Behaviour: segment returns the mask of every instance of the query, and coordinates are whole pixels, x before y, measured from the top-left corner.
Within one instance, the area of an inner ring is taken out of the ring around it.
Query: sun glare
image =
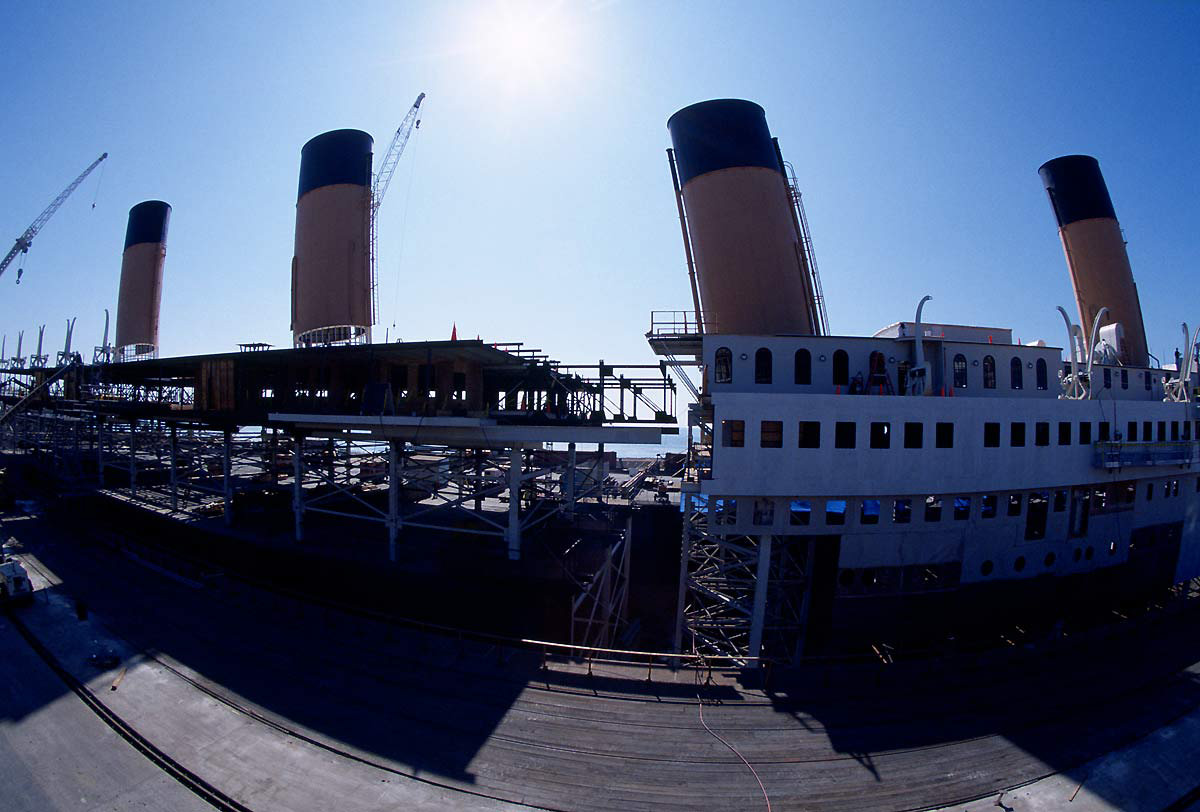
[[[472,10],[470,19],[472,63],[479,76],[499,89],[512,93],[550,89],[574,69],[575,31],[565,3],[514,1],[479,4]]]

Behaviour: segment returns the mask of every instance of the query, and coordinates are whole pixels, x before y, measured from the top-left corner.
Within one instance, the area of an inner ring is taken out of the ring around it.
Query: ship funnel
[[[117,355],[119,360],[133,360],[156,357],[158,352],[160,310],[167,235],[171,206],[164,202],[155,200],[139,203],[130,209],[122,261],[115,339]]]
[[[778,148],[769,131],[763,108],[752,102],[734,99],[705,101],[677,111],[668,122],[692,252],[706,332],[732,334],[813,334],[819,331],[816,304],[791,195]]]
[[[1107,188],[1096,159],[1085,155],[1070,155],[1051,160],[1041,166],[1039,172],[1055,213],[1075,293],[1083,335],[1092,335],[1093,322],[1101,308],[1108,307],[1108,322],[1120,324],[1121,329],[1109,332],[1110,339],[1117,342],[1116,351],[1121,363],[1134,366],[1148,366],[1149,357],[1141,308],[1124,241]]]
[[[292,294],[291,325],[295,347],[369,342],[373,316],[370,262],[370,239],[372,156],[372,136],[359,130],[345,129],[325,133],[310,140],[302,149],[296,219],[294,256],[292,264]]]

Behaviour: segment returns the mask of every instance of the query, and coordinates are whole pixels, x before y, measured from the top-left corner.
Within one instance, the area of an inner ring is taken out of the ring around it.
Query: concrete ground
[[[36,518],[4,521],[3,534],[16,537],[39,588],[35,602],[0,623],[0,809],[198,809],[206,804],[117,735],[48,664],[47,657],[160,754],[251,810],[496,809],[767,809],[841,810],[970,809],[1187,810],[1200,776],[1200,642],[1193,633],[1195,618],[1180,618],[1062,657],[997,659],[993,668],[969,674],[929,673],[927,682],[845,673],[823,681],[777,679],[766,693],[718,671],[712,684],[697,685],[696,674],[641,667],[559,662],[542,671],[539,653],[401,628],[268,592],[219,576],[192,581],[129,551],[88,543],[86,532],[61,522]],[[87,657],[112,650],[118,664],[98,669]],[[21,634],[21,627],[46,651],[41,657]],[[79,599],[90,609],[86,621],[76,618]],[[333,583],[331,595],[354,585]]]

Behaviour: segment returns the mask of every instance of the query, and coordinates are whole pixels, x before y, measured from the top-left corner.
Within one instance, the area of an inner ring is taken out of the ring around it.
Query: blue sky
[[[77,316],[76,348],[100,343],[104,306],[115,310],[126,211],[136,202],[160,197],[174,205],[162,302],[162,354],[225,351],[246,340],[288,345],[289,288],[300,147],[315,134],[345,126],[373,133],[378,157],[418,92],[428,93],[421,130],[402,161],[381,212],[381,320],[376,334],[415,340],[447,338],[455,321],[461,336],[528,343],[565,362],[653,362],[643,338],[651,309],[686,309],[689,293],[668,168],[666,119],[681,106],[712,97],[742,97],[761,103],[804,192],[834,332],[858,335],[911,316],[918,298],[929,292],[928,320],[1012,327],[1020,339],[1064,343],[1056,303],[1075,311],[1060,243],[1036,170],[1044,160],[1076,151],[1098,156],[1126,235],[1153,351],[1165,360],[1179,343],[1179,322],[1200,323],[1194,288],[1200,263],[1200,3],[942,3],[482,2],[451,3],[9,4],[0,78],[7,109],[0,137],[0,232],[7,246],[63,187],[103,150],[111,156],[41,232],[16,287],[14,265],[0,281],[0,323],[11,355],[19,328],[30,338],[44,322],[50,348],[61,347],[65,317]]]

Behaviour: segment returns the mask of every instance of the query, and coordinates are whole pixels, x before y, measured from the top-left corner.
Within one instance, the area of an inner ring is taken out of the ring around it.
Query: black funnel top
[[[685,184],[693,178],[712,171],[734,167],[762,167],[780,171],[775,149],[766,121],[763,108],[753,102],[735,99],[721,99],[697,103],[679,110],[667,122],[676,156],[681,183]]]
[[[1049,197],[1060,228],[1084,219],[1105,218],[1117,219],[1112,202],[1097,161],[1094,157],[1083,155],[1070,155],[1057,158],[1047,162],[1040,167],[1039,172]]]
[[[162,201],[153,200],[140,203],[130,209],[124,248],[141,243],[165,242],[171,209],[170,205]]]
[[[302,148],[298,198],[314,189],[337,184],[352,184],[366,186],[371,185],[372,154],[373,140],[370,135],[362,131],[350,129],[342,129],[328,132],[313,138]]]

